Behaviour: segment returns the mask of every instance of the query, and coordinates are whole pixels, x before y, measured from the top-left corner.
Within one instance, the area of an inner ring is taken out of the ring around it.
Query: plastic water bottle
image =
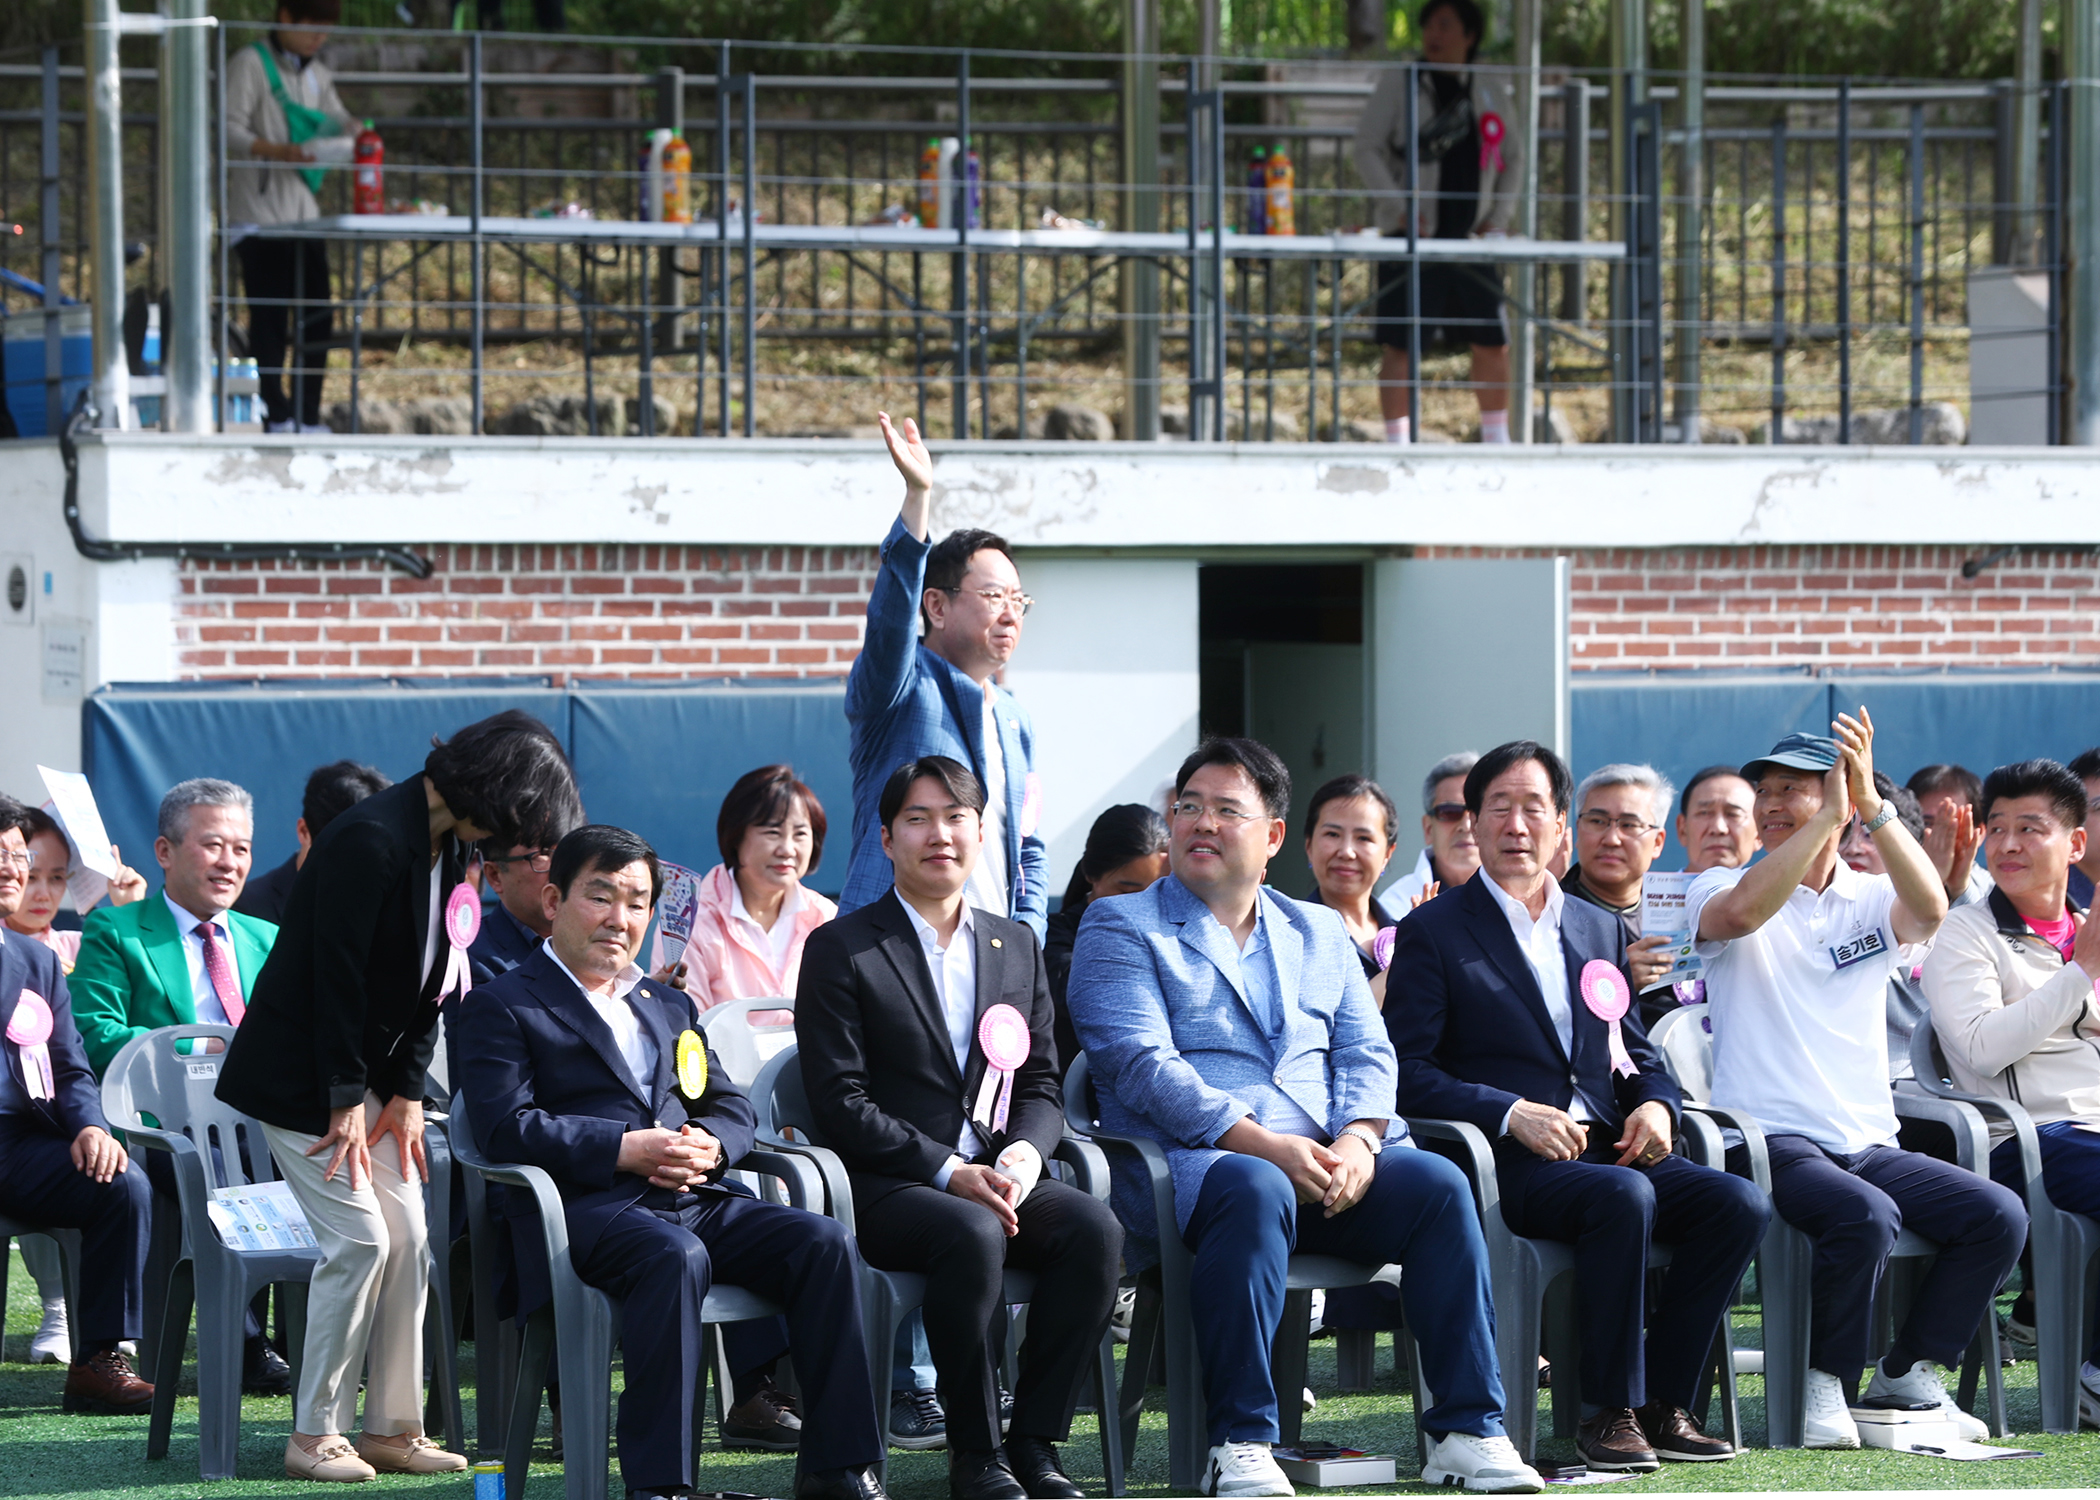
[[[146,308],[146,326],[142,349],[142,359],[145,373],[156,374],[160,372],[162,357],[161,347],[162,335],[160,320],[160,306],[158,301],[148,301]]]
[[[1243,232],[1252,235],[1265,235],[1267,231],[1267,213],[1268,179],[1265,148],[1256,145],[1251,152],[1248,167],[1246,204],[1247,208],[1246,223]]]

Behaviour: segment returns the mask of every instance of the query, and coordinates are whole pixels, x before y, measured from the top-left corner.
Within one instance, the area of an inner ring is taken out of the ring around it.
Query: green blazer
[[[195,1004],[182,941],[162,889],[135,903],[92,911],[85,919],[79,957],[69,978],[74,1012],[90,1063],[98,1075],[132,1038],[163,1026],[195,1023]],[[278,934],[276,925],[229,910],[222,918],[228,927],[244,998],[249,994]]]

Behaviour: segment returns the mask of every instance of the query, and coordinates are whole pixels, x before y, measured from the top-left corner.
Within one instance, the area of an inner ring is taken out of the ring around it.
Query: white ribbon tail
[[[1638,1071],[1625,1046],[1620,1022],[1614,1019],[1609,1025],[1609,1051],[1614,1072],[1626,1077],[1634,1076]]]
[[[992,1128],[994,1135],[1003,1134],[1007,1129],[1015,1072],[1006,1069],[1002,1074],[1002,1080],[997,1103],[994,1113]]]
[[[987,1130],[993,1130],[994,1105],[1004,1080],[1010,1088],[1011,1072],[987,1067],[971,1117],[973,1123]]]
[[[442,1005],[447,998],[456,992],[461,999],[471,990],[472,984],[470,963],[465,949],[451,946],[444,977],[439,988],[436,1004]]]
[[[48,1048],[42,1044],[34,1044],[23,1048],[25,1082],[33,1099],[42,1100],[55,1100],[55,1089]]]

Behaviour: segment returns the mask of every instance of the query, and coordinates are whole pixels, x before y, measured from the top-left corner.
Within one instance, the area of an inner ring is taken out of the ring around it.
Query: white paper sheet
[[[312,1248],[317,1244],[304,1211],[285,1182],[274,1182],[215,1189],[206,1210],[220,1241],[238,1250],[253,1251]]]
[[[120,864],[112,848],[90,785],[83,773],[58,771],[41,765],[37,768],[50,796],[43,808],[57,821],[72,847],[72,868],[67,887],[75,909],[84,915],[102,900],[108,889],[108,879],[116,873]]]

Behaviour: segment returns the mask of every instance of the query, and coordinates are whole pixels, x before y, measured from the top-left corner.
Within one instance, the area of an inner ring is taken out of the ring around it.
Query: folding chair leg
[[[1117,1417],[1118,1390],[1116,1385],[1113,1336],[1105,1334],[1099,1347],[1095,1375],[1096,1400],[1107,1494],[1112,1497],[1123,1496],[1125,1488],[1123,1450]]]
[[[1335,1329],[1339,1391],[1346,1393],[1369,1391],[1374,1388],[1376,1377],[1376,1331],[1368,1329]]]
[[[199,1476],[206,1480],[235,1479],[238,1463],[241,1387],[244,1358],[244,1318],[249,1290],[239,1282],[215,1287],[208,1277],[198,1291],[196,1324],[199,1450]]]
[[[155,1393],[150,1411],[146,1457],[155,1460],[168,1456],[173,1414],[188,1323],[194,1300],[194,1263],[184,1259],[172,1269],[160,1306],[161,1320],[155,1341],[155,1360],[151,1367]]]
[[[1396,1344],[1396,1361],[1404,1359],[1414,1406],[1417,1456],[1418,1465],[1427,1466],[1428,1436],[1422,1425],[1423,1415],[1433,1404],[1433,1398],[1423,1378],[1420,1345],[1409,1331],[1403,1329],[1394,1332]]]
[[[1270,1367],[1278,1405],[1280,1437],[1285,1446],[1296,1446],[1302,1435],[1303,1413],[1302,1394],[1306,1387],[1307,1357],[1311,1311],[1311,1292],[1290,1290],[1284,1297],[1282,1318],[1272,1342]]]
[[[504,1443],[505,1500],[524,1500],[542,1396],[553,1357],[555,1325],[552,1308],[543,1308],[528,1319],[514,1384]]]
[[[1126,1347],[1124,1377],[1115,1420],[1122,1447],[1122,1464],[1127,1469],[1133,1462],[1149,1377],[1164,1344],[1164,1299],[1156,1281],[1142,1278],[1137,1283],[1129,1343]]]

